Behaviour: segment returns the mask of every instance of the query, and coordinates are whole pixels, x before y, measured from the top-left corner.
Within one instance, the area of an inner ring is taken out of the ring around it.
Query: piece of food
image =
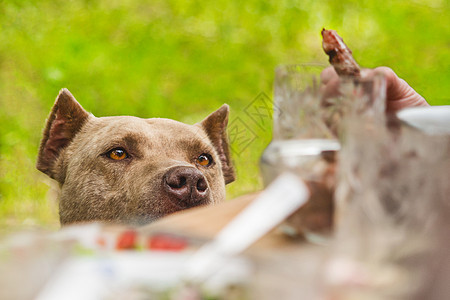
[[[137,235],[136,231],[132,230],[126,230],[120,234],[117,240],[116,247],[117,250],[127,250],[136,249]]]
[[[158,234],[158,235],[151,236],[148,241],[148,249],[152,250],[167,251],[181,251],[185,249],[188,245],[187,241],[184,238],[162,234]]]
[[[343,39],[337,34],[335,30],[326,30],[324,27],[321,32],[323,38],[322,45],[324,51],[329,57],[329,61],[332,65],[339,76],[351,76],[360,77],[360,68],[352,56],[352,52],[343,41]]]

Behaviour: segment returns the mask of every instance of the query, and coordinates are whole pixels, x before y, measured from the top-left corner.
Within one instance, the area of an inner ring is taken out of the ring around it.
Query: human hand
[[[364,78],[369,78],[377,74],[383,74],[386,79],[387,88],[386,95],[386,112],[395,112],[406,107],[423,106],[429,106],[425,99],[420,95],[411,87],[410,87],[406,81],[398,77],[394,71],[387,67],[378,67],[374,69],[363,69],[360,75]],[[336,94],[338,90],[339,78],[333,67],[330,66],[323,70],[321,74],[321,81],[325,88],[326,93],[331,94]]]

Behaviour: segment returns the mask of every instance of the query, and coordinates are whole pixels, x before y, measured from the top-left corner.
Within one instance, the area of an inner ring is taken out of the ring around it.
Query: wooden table
[[[255,268],[255,274],[251,284],[252,299],[316,299],[317,285],[317,276],[320,271],[326,248],[309,244],[302,238],[292,238],[283,233],[278,229],[274,229],[245,251],[244,255],[254,262]],[[212,240],[217,233],[231,220],[236,216],[250,203],[257,197],[258,193],[247,195],[212,206],[202,207],[182,211],[166,217],[143,228],[143,233],[159,232],[174,233],[205,241]]]

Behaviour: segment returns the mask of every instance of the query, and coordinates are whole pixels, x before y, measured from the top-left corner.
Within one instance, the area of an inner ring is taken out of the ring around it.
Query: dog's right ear
[[[199,124],[203,127],[218,153],[219,157],[221,161],[222,169],[226,185],[227,184],[233,182],[235,179],[235,172],[232,164],[231,157],[229,151],[229,145],[228,138],[226,130],[228,123],[229,107],[226,103],[219,108],[219,109],[212,113],[207,117]]]
[[[62,89],[59,94],[48,118],[41,142],[36,167],[38,169],[52,178],[56,179],[55,169],[54,171],[55,164],[61,152],[72,140],[86,121],[89,115],[76,100],[70,92],[66,89]]]

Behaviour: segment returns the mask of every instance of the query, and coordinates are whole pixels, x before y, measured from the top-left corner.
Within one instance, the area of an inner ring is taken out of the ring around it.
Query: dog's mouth
[[[207,205],[213,202],[210,195],[209,188],[205,190],[205,194],[200,197],[195,193],[191,193],[189,197],[181,198],[164,191],[155,192],[159,196],[154,197],[155,193],[153,191],[153,196],[145,197],[146,200],[142,201],[138,209],[139,213],[135,217],[134,223],[141,225],[150,223],[173,213],[184,210]]]
[[[209,184],[204,175],[195,168],[187,167],[173,167],[163,175],[158,186],[154,189],[147,191],[145,196],[145,200],[140,203],[139,213],[142,220],[146,223],[154,221],[165,216],[179,211],[207,205],[212,202],[212,195]]]
[[[175,211],[181,210],[202,206],[209,204],[210,202],[209,191],[206,196],[202,196],[200,200],[198,196],[192,194],[186,199],[179,199],[179,198],[168,195],[167,199],[171,206],[177,210]]]

